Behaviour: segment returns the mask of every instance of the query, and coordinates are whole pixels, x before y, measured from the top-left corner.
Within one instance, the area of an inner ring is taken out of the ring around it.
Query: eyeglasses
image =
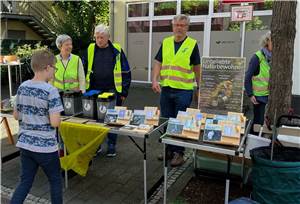
[[[53,68],[56,73],[58,70],[58,68],[54,65],[48,65],[52,68]]]
[[[175,27],[186,27],[188,25],[186,24],[176,24],[178,23],[172,25]]]

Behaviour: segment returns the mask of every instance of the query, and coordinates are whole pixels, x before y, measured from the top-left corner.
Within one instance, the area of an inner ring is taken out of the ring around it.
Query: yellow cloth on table
[[[61,167],[65,170],[69,170],[71,169],[80,175],[85,176],[87,172],[89,163],[95,154],[99,146],[103,142],[107,135],[109,128],[106,128],[99,125],[94,125],[82,124],[67,122],[63,121],[65,122],[61,122],[60,129],[59,127],[60,134],[69,155],[60,158]]]

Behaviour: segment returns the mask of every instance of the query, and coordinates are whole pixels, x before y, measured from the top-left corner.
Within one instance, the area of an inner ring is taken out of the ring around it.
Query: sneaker
[[[114,148],[112,148],[108,150],[106,156],[109,157],[115,157],[116,156],[116,152]]]
[[[174,151],[174,155],[170,163],[172,167],[177,167],[183,165],[185,161],[184,162],[183,154],[182,154],[175,152]]]
[[[171,160],[173,157],[173,153],[171,151],[167,151],[166,160]],[[157,158],[159,161],[163,161],[163,154],[159,154]]]
[[[101,145],[100,145],[97,150],[94,156],[94,158],[98,157],[101,153],[103,150]]]

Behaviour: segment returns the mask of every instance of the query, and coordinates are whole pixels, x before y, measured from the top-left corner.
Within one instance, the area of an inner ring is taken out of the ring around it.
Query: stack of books
[[[116,106],[114,109],[108,109],[105,116],[104,122],[105,124],[114,125],[124,125],[129,124],[130,121],[132,116],[132,112],[131,110],[127,110],[127,107]]]
[[[201,130],[203,130],[203,141],[206,142],[216,143],[225,145],[229,145],[238,146],[240,142],[240,135],[244,133],[246,119],[244,115],[241,113],[230,112],[226,115],[210,114],[206,113],[202,113],[197,109],[191,109],[189,108],[185,111],[179,111],[176,118],[170,118],[168,123],[167,130],[167,134],[178,137],[196,140],[199,140]]]

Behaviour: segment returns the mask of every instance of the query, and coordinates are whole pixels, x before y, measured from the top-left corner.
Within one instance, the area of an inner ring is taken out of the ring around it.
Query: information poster
[[[243,93],[244,79],[246,59],[238,57],[202,57],[202,74],[200,88],[200,98],[198,108],[199,106],[202,112],[220,114],[227,114],[227,112],[242,112]]]

